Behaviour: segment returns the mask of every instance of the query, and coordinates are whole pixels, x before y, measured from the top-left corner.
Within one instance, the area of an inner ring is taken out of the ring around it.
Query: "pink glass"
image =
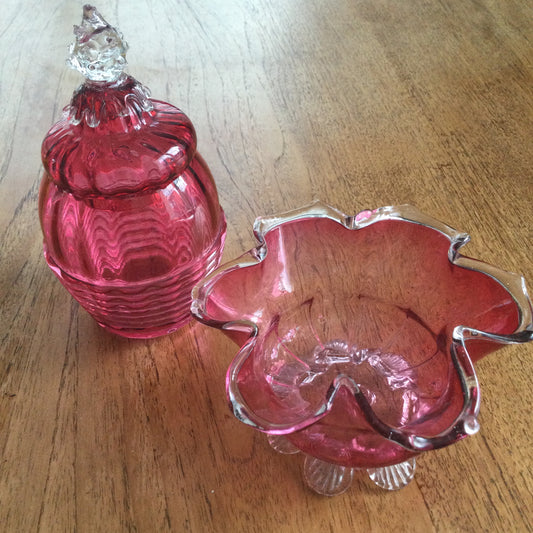
[[[172,332],[190,320],[191,289],[204,276],[219,264],[224,242],[226,226],[224,214],[219,204],[216,187],[208,167],[196,150],[196,135],[192,124],[184,113],[170,104],[149,98],[149,91],[133,78],[123,73],[126,45],[117,31],[106,23],[94,8],[85,5],[82,25],[75,28],[77,39],[71,48],[71,63],[88,77],[75,93],[62,119],[51,128],[42,144],[42,157],[45,170],[40,189],[39,210],[44,239],[44,251],[47,262],[64,286],[104,328],[127,337],[148,338]]]
[[[254,229],[259,245],[203,280],[193,291],[193,314],[199,321],[222,330],[239,344],[240,349],[228,370],[226,385],[229,401],[236,418],[268,435],[272,446],[283,452],[303,451],[307,456],[304,476],[310,485],[323,494],[335,494],[347,489],[354,469],[366,469],[377,485],[390,489],[402,488],[413,476],[417,454],[453,443],[478,430],[479,386],[472,363],[503,344],[531,341],[533,331],[531,306],[522,277],[460,255],[459,250],[470,238],[408,206],[383,208],[349,217],[321,203],[283,215],[257,219]]]

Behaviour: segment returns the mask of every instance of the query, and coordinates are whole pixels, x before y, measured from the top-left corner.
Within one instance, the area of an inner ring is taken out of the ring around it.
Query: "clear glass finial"
[[[74,33],[77,39],[70,46],[70,56],[67,62],[71,67],[80,71],[88,80],[112,82],[118,80],[127,64],[126,53],[128,46],[120,32],[106,22],[95,7],[86,4],[83,9],[83,18],[80,26],[74,26]]]

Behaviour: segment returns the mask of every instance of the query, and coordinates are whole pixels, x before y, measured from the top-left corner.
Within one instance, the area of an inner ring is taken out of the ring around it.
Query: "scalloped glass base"
[[[395,465],[378,468],[368,469],[367,472],[371,480],[379,487],[388,490],[398,490],[404,487],[413,479],[416,467],[416,462],[415,458],[413,458]]]
[[[270,445],[276,452],[283,454],[295,454],[301,451],[289,441],[285,436],[281,435],[273,435],[267,434],[267,438]]]
[[[311,456],[307,455],[304,462],[304,478],[308,486],[313,490],[319,494],[327,496],[335,496],[344,493],[352,484],[354,468],[346,467],[325,462]]]
[[[326,462],[304,453],[304,479],[309,488],[321,495],[334,496],[344,493],[352,484],[354,471],[362,469],[347,467]],[[398,490],[406,486],[414,477],[416,466],[415,457],[403,462],[389,466],[377,468],[366,469],[369,478],[380,488],[391,491]],[[283,435],[267,435],[268,442],[275,451],[282,454],[296,454],[301,451],[295,446]]]

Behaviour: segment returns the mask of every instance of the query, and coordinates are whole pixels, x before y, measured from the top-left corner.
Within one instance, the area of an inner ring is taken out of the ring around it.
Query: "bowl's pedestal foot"
[[[325,462],[310,456],[306,456],[304,463],[304,478],[308,486],[316,492],[326,496],[334,496],[344,492],[352,485],[353,473],[354,469],[350,467],[346,467]]]
[[[284,454],[292,454],[299,453],[300,450],[289,441],[285,436],[281,435],[272,435],[268,434],[267,438],[270,445],[276,452]]]
[[[355,468],[346,467],[326,462],[305,454],[304,467],[304,478],[307,485],[317,493],[328,496],[334,496],[345,492],[351,485]],[[416,467],[416,461],[414,457],[406,461],[391,466],[367,469],[370,479],[379,487],[388,490],[398,490],[404,487],[413,479]],[[284,454],[291,454],[300,453],[299,449],[295,446],[283,435],[267,435],[268,442],[276,452]]]
[[[304,478],[306,483],[311,489],[320,494],[328,496],[334,496],[342,493],[348,489],[352,482],[354,468],[340,466],[320,460],[305,454],[304,467]],[[281,435],[267,435],[268,441],[271,447],[279,453],[288,454],[294,454],[301,451],[296,447],[285,437]]]
[[[416,466],[416,462],[415,458],[413,458],[398,464],[379,468],[367,469],[367,472],[371,480],[380,487],[387,490],[397,490],[402,488],[408,484],[413,479]]]

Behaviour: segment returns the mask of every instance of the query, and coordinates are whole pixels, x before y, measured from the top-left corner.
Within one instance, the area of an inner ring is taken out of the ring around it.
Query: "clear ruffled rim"
[[[310,205],[280,215],[256,218],[253,228],[258,245],[239,257],[221,266],[204,279],[193,289],[191,311],[194,317],[202,323],[215,328],[242,334],[246,338],[228,369],[226,379],[227,396],[234,416],[242,422],[260,431],[275,435],[288,434],[308,427],[328,414],[339,391],[343,386],[351,391],[366,420],[378,434],[410,451],[419,452],[444,447],[479,430],[480,390],[476,373],[465,342],[472,339],[489,341],[499,344],[518,344],[533,340],[533,313],[524,278],[520,275],[502,270],[492,265],[461,255],[459,251],[470,239],[469,235],[458,231],[409,205],[391,206],[365,211],[351,217],[319,201]],[[238,376],[244,364],[253,351],[259,332],[256,324],[248,320],[220,321],[210,316],[206,309],[208,299],[213,288],[222,277],[235,270],[255,265],[263,261],[268,253],[266,235],[278,226],[298,220],[310,218],[325,218],[333,220],[350,230],[358,230],[383,220],[397,220],[419,224],[432,229],[449,238],[448,260],[456,266],[488,275],[503,286],[516,303],[519,316],[518,326],[512,334],[498,335],[461,325],[454,328],[450,356],[461,385],[464,400],[460,414],[446,430],[435,436],[416,435],[388,425],[376,415],[355,381],[347,376],[338,375],[332,384],[323,403],[313,414],[298,421],[292,420],[286,424],[272,422],[260,416],[249,407],[239,389]]]

